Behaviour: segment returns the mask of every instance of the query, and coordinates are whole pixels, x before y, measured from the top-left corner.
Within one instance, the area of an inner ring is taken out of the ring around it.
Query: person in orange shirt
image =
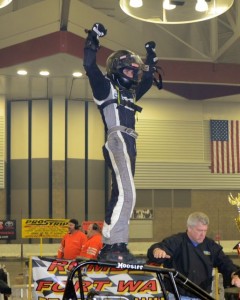
[[[70,219],[68,225],[68,233],[63,236],[59,249],[58,248],[57,258],[72,260],[72,259],[76,259],[80,252],[83,244],[87,241],[87,237],[83,232],[79,230],[79,224],[77,220],[75,219]]]
[[[102,244],[102,240],[101,229],[97,223],[92,223],[94,224],[90,224],[87,230],[87,235],[88,239],[83,245],[79,256],[81,257],[93,259],[97,259],[98,254],[103,245]]]

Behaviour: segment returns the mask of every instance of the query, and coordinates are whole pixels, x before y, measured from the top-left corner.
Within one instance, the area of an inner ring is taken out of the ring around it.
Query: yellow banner
[[[22,219],[22,238],[60,238],[64,237],[62,236],[67,233],[68,223],[69,223],[69,219]]]

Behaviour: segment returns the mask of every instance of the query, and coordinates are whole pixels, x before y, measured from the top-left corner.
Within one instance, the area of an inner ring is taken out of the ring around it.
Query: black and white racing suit
[[[85,47],[84,58],[84,66],[92,89],[94,101],[97,105],[101,113],[104,124],[107,137],[106,143],[103,147],[103,152],[105,160],[112,172],[112,186],[111,197],[107,207],[103,229],[103,243],[111,245],[118,243],[128,243],[129,233],[129,221],[135,205],[136,199],[136,191],[134,183],[134,177],[136,157],[136,146],[135,115],[136,111],[141,111],[141,108],[134,103],[140,99],[151,87],[153,79],[152,71],[144,72],[142,79],[140,83],[134,92],[114,85],[108,77],[103,74],[96,64],[96,52]]]

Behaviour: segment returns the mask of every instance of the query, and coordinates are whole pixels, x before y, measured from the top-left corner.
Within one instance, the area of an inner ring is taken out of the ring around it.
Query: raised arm
[[[154,76],[154,75],[157,71],[156,65],[158,60],[157,55],[156,57],[155,49],[156,45],[154,41],[150,41],[145,44],[146,54],[145,66],[143,72],[143,76],[141,82],[138,87],[136,91],[136,100],[139,100],[151,87],[154,82],[160,90],[162,87],[162,82],[161,77],[162,76],[158,77],[158,81]]]
[[[99,68],[96,62],[96,54],[100,47],[99,42],[99,37],[102,37],[106,35],[107,31],[101,23],[95,23],[91,30],[86,30],[87,36],[84,49],[84,54],[83,65],[87,75],[89,79],[90,84],[94,97],[100,100],[104,99],[108,95],[110,86],[109,80],[106,79]]]

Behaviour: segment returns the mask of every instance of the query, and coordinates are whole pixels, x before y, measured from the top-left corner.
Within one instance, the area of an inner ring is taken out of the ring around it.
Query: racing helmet
[[[142,60],[139,56],[132,52],[128,50],[119,50],[117,51],[112,53],[108,58],[106,63],[106,67],[107,75],[113,82],[119,86],[127,89],[131,89],[136,88],[140,81],[144,64]],[[133,77],[130,77],[123,73],[124,68],[125,69],[133,70]]]

